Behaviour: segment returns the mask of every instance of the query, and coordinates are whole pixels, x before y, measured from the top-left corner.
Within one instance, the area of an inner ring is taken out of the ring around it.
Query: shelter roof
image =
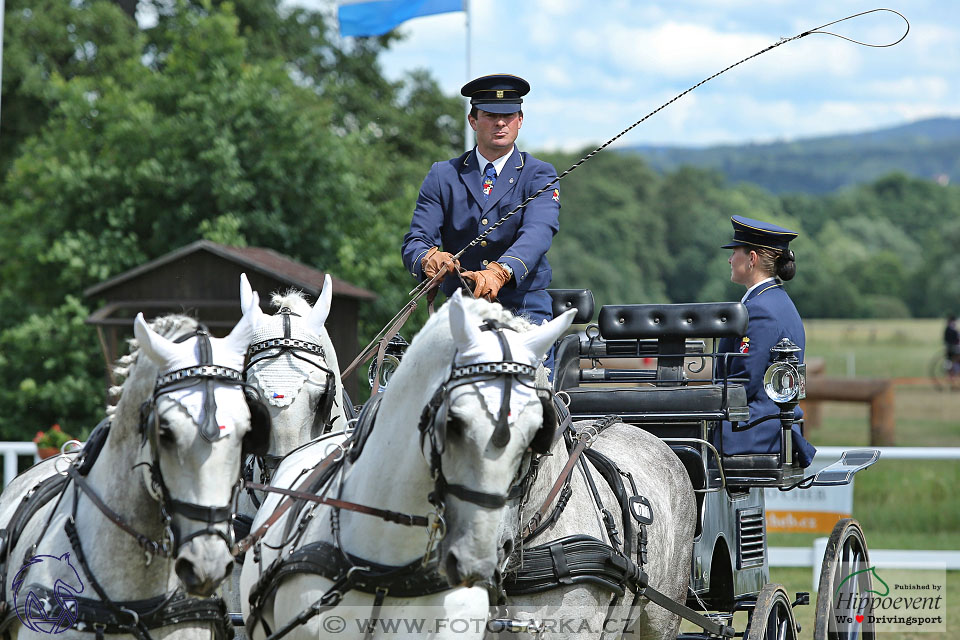
[[[113,288],[192,255],[205,252],[240,265],[245,269],[284,282],[301,289],[306,293],[313,296],[318,296],[324,279],[325,273],[301,263],[270,249],[258,247],[232,247],[205,240],[200,240],[87,288],[84,292],[86,297],[101,295]],[[331,276],[335,296],[344,296],[362,300],[372,300],[377,297],[375,293],[335,277]]]

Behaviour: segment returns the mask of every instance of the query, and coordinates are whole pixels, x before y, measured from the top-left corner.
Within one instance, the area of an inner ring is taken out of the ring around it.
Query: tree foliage
[[[4,125],[10,109],[23,135],[5,149],[0,205],[5,233],[0,236],[0,304],[19,311],[0,317],[0,342],[11,344],[56,321],[86,317],[89,311],[75,296],[93,284],[203,237],[230,244],[268,247],[383,294],[364,321],[368,333],[380,326],[403,300],[411,282],[401,264],[398,248],[422,174],[434,159],[451,155],[462,145],[460,100],[444,96],[425,73],[416,73],[397,83],[384,79],[376,58],[394,36],[341,43],[320,13],[281,10],[279,3],[254,0],[232,3],[179,1],[154,3],[157,24],[143,32],[112,2],[48,3],[57,10],[26,9],[8,2],[8,49],[22,53],[12,59],[17,73],[4,75]],[[92,329],[81,322],[44,335],[45,347],[65,361],[32,371],[14,366],[30,343],[8,356],[11,365],[0,368],[2,387],[20,392],[0,398],[0,430],[28,434],[55,421],[76,432],[95,419],[103,398],[102,359]],[[91,368],[83,376],[65,362],[80,357]],[[58,35],[77,32],[78,43],[64,49]],[[59,402],[47,402],[50,390],[59,387],[64,395]],[[82,388],[63,377],[87,381]]]
[[[287,7],[278,0],[140,0],[157,20],[143,30],[125,13],[130,4],[104,0],[7,0],[0,166],[0,316],[0,438],[26,438],[54,423],[81,435],[102,417],[104,366],[94,330],[83,322],[98,301],[79,298],[89,286],[204,237],[225,244],[269,247],[378,293],[380,300],[364,309],[360,337],[369,339],[402,306],[413,283],[398,254],[421,182],[431,162],[456,156],[462,147],[463,107],[459,98],[445,96],[425,71],[392,82],[382,75],[377,59],[398,36],[340,40],[325,13]],[[730,235],[729,217],[737,213],[797,229],[798,277],[787,286],[805,317],[930,316],[960,309],[960,189],[897,174],[829,195],[775,195],[745,183],[730,184],[717,170],[683,167],[660,175],[637,154],[604,152],[561,182],[561,229],[550,252],[555,287],[590,287],[599,304],[736,300],[743,289],[729,282],[728,252],[718,248]],[[581,155],[537,154],[563,171]],[[403,329],[408,338],[423,319],[422,311]]]

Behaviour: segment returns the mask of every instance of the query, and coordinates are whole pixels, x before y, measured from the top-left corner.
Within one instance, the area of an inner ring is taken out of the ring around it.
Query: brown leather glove
[[[453,255],[447,252],[440,251],[437,247],[432,247],[424,256],[421,260],[423,271],[427,279],[432,279],[440,270],[442,266],[447,266],[447,274],[453,274],[459,266],[459,261],[454,259]]]
[[[468,272],[462,273],[463,277],[472,279],[475,283],[474,296],[478,298],[482,297],[490,301],[495,301],[500,289],[511,279],[511,274],[503,266],[496,262],[490,262],[484,270]]]

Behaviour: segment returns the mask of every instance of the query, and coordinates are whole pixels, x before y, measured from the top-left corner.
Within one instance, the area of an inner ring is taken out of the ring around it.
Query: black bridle
[[[159,497],[160,512],[164,525],[164,541],[150,541],[150,552],[166,557],[175,556],[186,542],[203,535],[214,535],[222,538],[229,548],[234,544],[232,529],[229,525],[234,513],[239,481],[235,483],[230,502],[224,506],[201,505],[173,498],[164,479],[160,463],[159,420],[157,401],[163,395],[197,385],[203,385],[204,401],[204,419],[197,429],[202,438],[212,443],[221,437],[216,418],[215,386],[218,382],[245,388],[250,387],[238,370],[213,364],[212,350],[209,333],[202,328],[175,341],[182,342],[194,336],[198,338],[199,364],[165,374],[157,378],[151,399],[141,406],[141,426],[142,446],[149,442],[151,447],[151,461],[147,464],[153,489]],[[188,520],[203,523],[203,527],[183,537],[172,515],[178,515]],[[105,512],[106,516],[116,522],[116,518]],[[78,484],[89,497],[89,492]]]
[[[299,316],[287,307],[282,307],[278,313],[282,316],[283,337],[268,339],[253,343],[248,347],[247,360],[243,372],[245,379],[253,365],[262,361],[275,359],[286,353],[311,365],[326,374],[325,388],[314,409],[315,423],[319,421],[324,429],[332,423],[332,410],[336,400],[336,373],[326,365],[325,349],[320,344],[292,337],[292,329],[291,316]],[[269,484],[273,472],[279,464],[281,457],[266,455],[257,456],[261,472],[261,479],[264,484]],[[319,356],[324,364],[320,364],[303,355],[303,353]],[[272,354],[263,353],[274,349],[278,350]]]
[[[504,361],[472,364],[453,368],[447,380],[439,387],[422,413],[419,427],[421,447],[423,451],[425,439],[429,439],[430,447],[428,462],[435,487],[428,499],[440,513],[444,508],[444,497],[448,494],[482,507],[492,509],[504,507],[510,496],[478,491],[462,485],[448,482],[442,468],[442,455],[445,449],[447,422],[450,394],[455,388],[469,384],[499,379],[503,380],[503,395],[495,429],[491,437],[491,444],[499,448],[505,447],[510,441],[511,433],[508,421],[512,386],[514,381],[537,390],[539,396],[541,390],[534,386],[536,367],[522,363],[512,361],[512,353],[503,330],[510,328],[499,322],[487,319],[481,330],[494,331],[504,356]]]

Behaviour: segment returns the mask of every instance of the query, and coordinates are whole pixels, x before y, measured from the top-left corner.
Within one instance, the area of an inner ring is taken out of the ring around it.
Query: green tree
[[[3,107],[0,125],[0,178],[7,171],[23,142],[42,128],[57,104],[57,97],[49,91],[52,79],[88,78],[97,83],[110,77],[117,65],[138,55],[142,45],[136,26],[114,3],[107,0],[7,0],[5,7],[2,87]]]
[[[271,247],[355,283],[386,293],[372,313],[365,316],[368,335],[380,327],[406,297],[411,281],[400,263],[399,247],[422,177],[432,160],[449,156],[462,141],[454,117],[461,109],[458,99],[444,98],[428,75],[419,72],[396,84],[383,80],[375,56],[391,38],[359,43],[349,50],[330,40],[319,16],[299,11],[289,27],[296,30],[299,50],[321,59],[331,50],[339,62],[314,67],[309,59],[287,60],[292,44],[260,33],[290,18],[260,13],[258,20],[233,13],[232,4],[169,3],[147,38],[132,32],[128,57],[118,56],[100,76],[50,73],[42,88],[48,111],[31,135],[21,141],[0,189],[0,215],[6,231],[0,238],[0,303],[21,313],[4,315],[0,328],[8,336],[27,336],[39,319],[64,319],[63,299],[101,280],[202,237],[233,244]],[[73,322],[61,332],[44,333],[44,350],[83,358],[98,372],[103,362],[89,327]],[[86,377],[87,388],[63,384],[64,397],[50,411],[71,407],[73,420],[96,421],[102,394],[88,391],[102,387],[102,375]],[[8,389],[52,389],[63,382],[62,367],[51,366],[25,374],[8,367]],[[45,424],[22,424],[20,408],[7,409],[0,397],[0,429],[22,429],[24,437]],[[77,12],[111,11],[126,20],[113,4],[77,3]],[[347,115],[338,105],[349,103],[354,92],[355,113]],[[42,402],[45,396],[22,394],[27,404]],[[76,302],[69,310],[84,318],[87,310]],[[322,76],[308,79],[300,69],[313,69]],[[318,44],[316,51],[307,45],[310,37]],[[240,4],[239,9],[255,8],[252,2]]]

